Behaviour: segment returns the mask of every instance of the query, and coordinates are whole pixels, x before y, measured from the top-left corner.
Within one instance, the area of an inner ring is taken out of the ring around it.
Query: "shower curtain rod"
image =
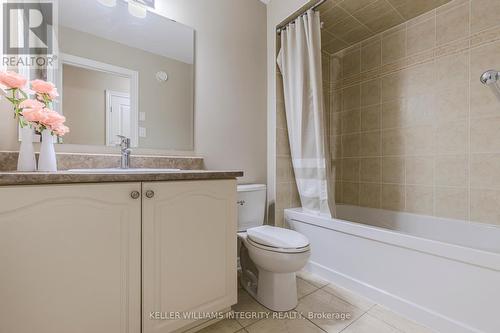
[[[294,15],[287,19],[279,25],[277,26],[277,30],[276,30],[278,34],[288,25],[294,21],[299,17],[303,15],[308,11],[311,10],[315,10],[324,3],[329,0],[321,0],[319,1],[313,5],[300,11],[299,13]]]

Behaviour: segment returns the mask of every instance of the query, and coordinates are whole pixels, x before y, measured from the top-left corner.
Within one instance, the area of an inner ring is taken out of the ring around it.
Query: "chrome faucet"
[[[120,135],[118,135],[121,141],[119,147],[120,145],[121,151],[121,163],[120,168],[123,169],[129,169],[130,167],[130,159],[131,151],[130,146],[131,142],[130,139],[124,136]]]

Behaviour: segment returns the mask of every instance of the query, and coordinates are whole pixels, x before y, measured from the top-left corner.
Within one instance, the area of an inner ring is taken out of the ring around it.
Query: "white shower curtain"
[[[329,210],[334,207],[333,200],[328,200],[334,198],[332,190],[329,185],[327,171],[329,167],[329,156],[326,141],[325,117],[322,81],[320,16],[318,12],[311,10],[281,31],[281,49],[278,56],[278,64],[283,77],[286,115],[293,166],[297,185],[303,209],[310,212],[335,215]]]

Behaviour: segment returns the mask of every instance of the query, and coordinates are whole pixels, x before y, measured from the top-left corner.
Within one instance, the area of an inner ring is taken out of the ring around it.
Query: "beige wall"
[[[493,0],[457,0],[345,50],[331,57],[332,71],[332,139],[336,143],[337,185],[337,201],[350,204],[496,224],[500,224],[500,101],[496,100],[490,90],[479,82],[480,74],[489,69],[500,69],[500,2]]]
[[[63,108],[67,126],[71,128],[71,132],[64,137],[64,142],[73,144],[106,145],[106,90],[110,90],[125,93],[129,93],[130,83],[129,79],[103,72],[76,67],[68,65],[63,65],[63,89],[64,95],[63,104]]]
[[[157,3],[158,11],[171,18],[194,28],[196,32],[195,141],[196,152],[206,157],[206,167],[216,169],[241,169],[245,171],[245,175],[240,182],[266,182],[266,44],[266,6],[257,0],[166,0]]]
[[[139,138],[139,147],[142,148],[185,151],[193,149],[193,87],[194,74],[192,65],[144,51],[68,28],[60,27],[59,34],[61,52],[133,70],[139,72],[139,112],[146,112],[146,121],[140,122],[138,126],[147,128],[147,138]],[[167,72],[169,80],[163,83],[159,83],[156,78],[156,73],[161,70]]]
[[[15,150],[15,151],[19,150],[18,134],[18,130],[17,125],[13,117],[14,114],[12,110],[12,105],[4,98],[0,98],[0,136],[1,134],[0,143],[0,150],[8,150],[6,151]]]

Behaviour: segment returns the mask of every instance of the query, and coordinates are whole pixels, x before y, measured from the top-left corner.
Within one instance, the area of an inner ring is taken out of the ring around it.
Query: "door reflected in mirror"
[[[69,144],[114,146],[119,144],[118,134],[132,139],[132,146],[138,147],[137,137],[134,133],[139,130],[138,118],[131,114],[131,98],[130,93],[131,81],[129,77],[121,76],[116,73],[108,72],[67,64],[63,64],[62,68],[63,76],[63,92],[64,96],[62,108],[72,131],[64,138],[64,142]]]

